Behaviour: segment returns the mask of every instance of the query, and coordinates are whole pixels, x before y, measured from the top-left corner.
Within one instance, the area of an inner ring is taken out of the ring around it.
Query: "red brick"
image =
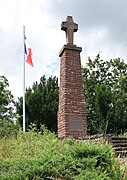
[[[81,70],[81,66],[80,53],[82,49],[81,48],[74,45],[68,46],[70,45],[64,45],[60,53],[61,60],[60,69],[60,87],[59,98],[58,119],[58,136],[61,138],[68,137],[72,137],[78,139],[78,138],[82,138],[83,139],[87,134],[87,124],[85,106],[84,102],[83,85]],[[71,118],[73,120],[70,122],[74,122],[77,124],[73,124],[74,128],[74,130],[70,130],[69,127],[69,122]],[[78,123],[82,122],[82,125],[81,128]],[[78,125],[79,129],[77,128],[75,131],[76,125]]]

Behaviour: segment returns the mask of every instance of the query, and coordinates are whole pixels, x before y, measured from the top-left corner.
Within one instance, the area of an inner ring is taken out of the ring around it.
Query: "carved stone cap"
[[[77,51],[81,52],[82,50],[82,48],[80,47],[75,46],[77,45],[64,45],[59,53],[59,57],[61,57],[65,49],[66,50],[70,50]]]

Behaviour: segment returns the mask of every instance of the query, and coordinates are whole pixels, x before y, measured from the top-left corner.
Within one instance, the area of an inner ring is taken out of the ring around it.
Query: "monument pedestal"
[[[58,137],[61,138],[70,137],[78,139],[82,139],[87,135],[87,131],[86,114],[84,100],[83,88],[83,84],[81,70],[81,66],[80,53],[82,50],[82,48],[68,43],[67,45],[64,45],[59,55],[61,57],[60,72],[60,82],[59,97],[58,118]]]

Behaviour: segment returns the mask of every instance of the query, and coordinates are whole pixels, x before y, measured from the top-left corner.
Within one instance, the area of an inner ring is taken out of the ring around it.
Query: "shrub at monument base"
[[[43,135],[39,132],[34,132],[34,130],[29,130],[26,134],[21,131],[18,133],[17,138],[4,139],[1,141],[0,152],[0,179],[10,179],[8,180],[25,179],[67,179],[71,180],[72,179],[99,180],[106,179],[104,180],[115,179],[126,179],[125,173],[125,169],[124,164],[120,163],[119,159],[114,158],[112,147],[107,144],[93,144],[90,142],[85,143],[77,140],[67,139],[61,141],[52,133],[46,130],[43,130]]]
[[[19,123],[15,124],[11,121],[6,119],[0,119],[0,139],[4,137],[16,136],[20,128],[20,127]]]

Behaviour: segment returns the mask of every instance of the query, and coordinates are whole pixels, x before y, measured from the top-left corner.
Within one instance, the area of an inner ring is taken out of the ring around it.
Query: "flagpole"
[[[23,26],[23,131],[25,132],[26,131],[25,124],[25,26]]]

